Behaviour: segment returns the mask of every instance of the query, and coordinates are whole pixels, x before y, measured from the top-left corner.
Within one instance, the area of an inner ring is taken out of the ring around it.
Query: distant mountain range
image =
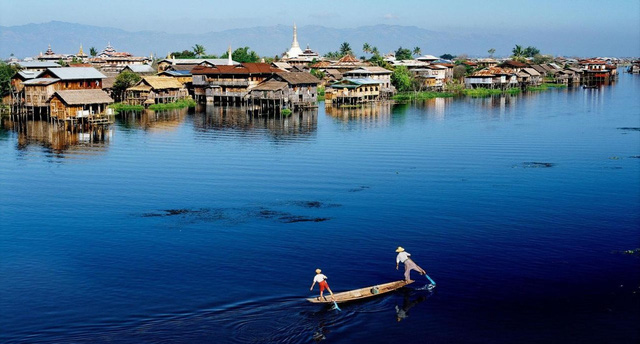
[[[151,31],[131,32],[115,28],[52,21],[47,23],[6,27],[0,26],[0,58],[7,58],[12,54],[20,58],[37,55],[46,51],[49,43],[55,53],[72,54],[78,52],[81,43],[86,54],[92,46],[100,51],[110,42],[117,50],[147,56],[151,53],[162,58],[172,51],[190,50],[196,43],[205,46],[207,54],[222,54],[230,44],[232,48],[248,46],[262,56],[272,56],[282,54],[290,47],[292,39],[292,27],[280,25],[227,30],[216,32],[198,32],[185,34]],[[496,48],[496,55],[508,55],[515,44],[535,45],[544,53],[568,55],[594,56],[598,55],[621,56],[625,50],[612,43],[596,45],[578,39],[567,46],[568,39],[561,36],[543,37],[532,33],[528,38],[522,35],[498,35],[479,32],[473,34],[438,32],[412,26],[384,25],[365,26],[356,28],[332,28],[314,25],[298,27],[298,40],[303,49],[307,46],[321,54],[337,50],[342,42],[349,42],[357,56],[363,55],[361,49],[364,42],[377,47],[381,53],[393,51],[400,47],[412,49],[418,45],[424,54],[440,55],[446,53],[457,55],[486,56],[489,48]]]

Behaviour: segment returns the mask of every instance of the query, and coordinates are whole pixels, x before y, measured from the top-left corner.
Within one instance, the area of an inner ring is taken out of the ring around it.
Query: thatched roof
[[[320,80],[311,74],[304,72],[285,72],[283,73],[279,73],[277,74],[279,78],[285,81],[291,85],[308,84],[319,84]]]
[[[76,105],[99,104],[109,104],[115,102],[107,93],[102,90],[98,89],[86,89],[82,90],[72,90],[56,91],[51,97],[57,97],[63,102],[68,105]]]
[[[102,89],[108,89],[113,88],[113,86],[116,80],[116,76],[109,76],[105,79],[103,79],[102,85]]]
[[[494,67],[489,67],[484,69],[483,69],[472,74],[471,77],[490,77],[500,75],[511,75],[515,74],[513,70],[508,68]]]
[[[288,84],[285,82],[271,80],[268,81],[264,82],[251,89],[251,91],[275,91],[284,89],[288,87]]]
[[[145,76],[135,86],[129,89],[134,89],[139,86],[146,85],[152,88],[157,90],[164,89],[178,89],[183,87],[181,83],[174,78],[170,77],[156,76]]]

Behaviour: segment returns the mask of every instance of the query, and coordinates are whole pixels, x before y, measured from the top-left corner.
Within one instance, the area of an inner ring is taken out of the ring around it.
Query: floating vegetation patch
[[[627,250],[621,251],[612,251],[612,253],[617,254],[629,255],[631,256],[640,257],[640,248],[638,248],[634,249]]]
[[[621,158],[616,156],[612,156],[608,158],[611,160],[620,160]]]
[[[339,207],[342,205],[338,204],[333,204],[329,203],[329,204],[318,201],[295,201],[291,203],[293,204],[300,207],[309,208],[330,208]]]
[[[618,127],[617,129],[619,130],[632,131],[640,131],[640,127]]]
[[[629,156],[629,158],[631,158],[640,159],[640,155],[636,155],[632,156]]]
[[[348,190],[348,192],[358,192],[366,190],[371,188],[369,186],[361,185],[361,186],[354,188]]]
[[[148,218],[155,217],[178,217],[181,223],[208,222],[213,222],[224,221],[233,224],[241,223],[250,219],[266,219],[284,223],[311,222],[321,222],[329,220],[330,218],[294,214],[289,212],[269,209],[265,208],[246,207],[246,208],[212,209],[189,209],[185,208],[160,210],[156,212],[145,213],[139,216]],[[326,208],[341,205],[326,204],[315,201],[305,201],[303,202],[292,203],[310,209],[315,209]]]
[[[546,162],[525,162],[520,165],[524,168],[550,168],[555,166],[555,164],[554,163]],[[513,167],[518,167],[517,165]]]

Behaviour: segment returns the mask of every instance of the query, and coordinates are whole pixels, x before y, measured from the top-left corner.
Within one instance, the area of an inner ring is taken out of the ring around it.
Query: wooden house
[[[102,81],[107,78],[106,76],[93,67],[62,67],[60,68],[50,68],[43,72],[39,77],[42,78],[55,78],[59,79],[59,83],[55,90],[95,89],[102,89]]]
[[[271,79],[286,82],[288,89],[288,100],[292,107],[296,108],[299,107],[313,107],[317,102],[317,87],[320,82],[320,80],[311,74],[303,72],[281,72],[283,73],[278,73]]]
[[[228,59],[182,59],[166,58],[158,62],[158,72],[161,72],[167,70],[171,67],[182,66],[187,66],[190,70],[194,67],[200,65],[208,65],[209,67],[213,66],[222,65],[238,65],[239,63],[235,61]]]
[[[356,104],[380,100],[380,95],[381,85],[379,80],[369,79],[344,79],[331,85],[331,87],[325,90],[325,100],[326,104],[340,105],[347,104]]]
[[[188,97],[188,93],[185,87],[179,81],[174,78],[161,76],[145,76],[135,85],[126,89],[125,101],[127,104],[138,105],[148,105],[162,103],[170,103]]]
[[[392,89],[391,80],[391,76],[393,72],[384,68],[377,66],[363,66],[356,69],[350,70],[342,74],[344,78],[351,79],[368,79],[379,80],[382,87],[388,89]]]
[[[492,88],[504,89],[517,86],[518,84],[516,72],[513,70],[508,68],[494,67],[489,67],[473,73],[469,76],[465,77],[465,86],[468,88]]]
[[[499,67],[506,68],[508,68],[516,72],[520,72],[523,68],[526,68],[530,66],[528,64],[513,60],[507,60],[500,64]]]
[[[444,66],[438,65],[429,65],[421,68],[413,69],[412,72],[416,78],[423,84],[421,85],[429,89],[438,90],[442,90],[445,86],[448,68]]]
[[[254,87],[279,73],[285,72],[266,63],[244,63],[237,65],[217,65],[212,67],[200,65],[192,68],[194,94],[197,101],[214,103],[219,102],[240,104],[246,101],[250,90]]]
[[[532,68],[526,67],[528,68],[523,68],[518,72],[516,73],[518,81],[521,87],[534,86],[538,86],[542,84],[543,78],[539,72]]]
[[[51,118],[61,120],[78,120],[85,119],[89,122],[100,122],[102,123],[110,121],[109,116],[113,115],[113,110],[108,108],[109,104],[113,103],[113,99],[105,92],[99,89],[90,89],[88,90],[72,90],[56,91],[48,101],[50,109],[50,114]]]
[[[139,75],[155,75],[156,73],[155,69],[151,66],[147,64],[132,64],[125,66],[122,70],[122,72],[127,71],[138,74]]]

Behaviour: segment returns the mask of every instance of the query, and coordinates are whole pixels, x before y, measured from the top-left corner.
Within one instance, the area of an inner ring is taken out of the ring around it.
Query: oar
[[[335,300],[334,299],[333,304],[334,304],[332,308],[333,309],[340,311],[341,311],[341,310]]]
[[[430,290],[434,289],[436,286],[436,282],[434,281],[425,273],[426,278],[432,283],[427,287]]]

